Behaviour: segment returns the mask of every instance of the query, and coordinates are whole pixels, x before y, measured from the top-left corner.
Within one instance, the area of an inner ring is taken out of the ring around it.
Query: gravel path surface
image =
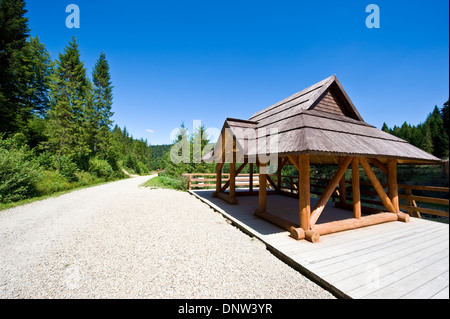
[[[249,237],[231,225],[220,215],[188,193],[169,190],[138,187],[150,177],[146,176],[124,180],[85,189],[0,212],[0,298],[334,298],[331,294],[273,256],[260,241]]]

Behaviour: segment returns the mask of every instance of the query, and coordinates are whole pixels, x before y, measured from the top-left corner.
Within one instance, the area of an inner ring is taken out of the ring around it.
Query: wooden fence
[[[449,218],[449,187],[422,186],[412,185],[398,185],[399,190],[400,208],[412,216],[421,218],[423,214],[445,217]],[[367,212],[380,210],[376,207],[384,208],[383,204],[378,197],[370,182],[361,181],[361,203],[369,205],[364,207]],[[197,189],[208,188],[215,189],[216,178],[216,174],[202,173],[182,174],[188,177],[188,189]],[[282,176],[280,192],[296,197],[298,193],[298,176]],[[311,194],[320,195],[327,185],[330,180],[328,179],[311,178]],[[352,201],[351,190],[352,192],[351,181],[346,181],[346,184],[351,184],[345,190],[345,202],[336,203],[336,206],[340,206],[344,208],[350,208]],[[236,188],[248,188],[250,184],[250,174],[239,174],[236,178]],[[259,179],[258,174],[253,174],[253,186],[259,187]],[[337,187],[331,198],[335,201],[339,198],[339,191]],[[222,187],[229,178],[229,174],[222,174]],[[277,175],[269,175],[270,179],[277,185]],[[274,189],[270,182],[267,188]],[[387,187],[386,183],[381,185]],[[436,193],[441,195],[430,195]]]
[[[189,177],[188,182],[188,189],[214,188],[215,190],[216,184],[216,173],[191,173],[182,175]],[[244,187],[247,188],[250,184],[250,174],[239,174],[236,178],[236,188],[240,188]],[[259,186],[259,178],[258,174],[253,174],[253,186]],[[222,176],[222,187],[229,178],[230,174],[225,174],[225,172]]]

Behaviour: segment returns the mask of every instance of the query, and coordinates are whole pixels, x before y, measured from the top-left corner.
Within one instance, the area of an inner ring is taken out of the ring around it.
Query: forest
[[[448,159],[449,155],[449,115],[448,111],[449,105],[449,101],[447,100],[440,109],[436,105],[433,111],[428,115],[425,121],[416,126],[411,125],[405,122],[400,127],[396,126],[390,128],[384,123],[382,127],[382,130],[405,140],[415,146],[424,150],[429,153],[434,155],[439,158],[444,159]]]
[[[89,72],[84,66],[76,37],[72,38],[67,44],[56,60],[52,59],[45,45],[37,36],[31,37],[26,15],[25,0],[0,0],[0,203],[14,202],[37,196],[45,196],[61,191],[127,177],[127,173],[148,174],[151,168],[151,147],[146,140],[133,138],[126,129],[115,126],[112,119],[113,89],[110,73],[110,68],[105,54],[101,52],[93,69]]]

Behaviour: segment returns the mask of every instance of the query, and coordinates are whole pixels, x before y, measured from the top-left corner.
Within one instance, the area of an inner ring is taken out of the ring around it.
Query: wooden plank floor
[[[313,244],[305,240],[297,241],[291,238],[288,232],[253,215],[258,203],[258,196],[246,196],[238,197],[239,205],[231,205],[220,199],[212,197],[212,190],[198,190],[189,192],[222,214],[245,232],[262,240],[275,255],[340,297],[360,299],[364,298],[377,299],[416,299],[449,298],[449,225],[411,217],[411,223],[391,222],[343,232],[321,236],[320,242]],[[269,195],[267,201],[268,211],[298,223],[298,200],[280,195]],[[317,223],[351,217],[351,212],[335,208],[330,201]],[[315,199],[311,198],[311,204],[313,207]]]

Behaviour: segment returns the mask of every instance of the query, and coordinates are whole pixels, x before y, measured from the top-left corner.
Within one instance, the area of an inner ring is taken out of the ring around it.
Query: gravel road
[[[188,193],[162,189],[151,189],[138,186],[150,178],[146,176],[133,178],[84,189],[0,212],[0,298],[315,298],[334,298],[331,294],[273,256],[261,242],[246,235],[231,225],[220,215]]]

